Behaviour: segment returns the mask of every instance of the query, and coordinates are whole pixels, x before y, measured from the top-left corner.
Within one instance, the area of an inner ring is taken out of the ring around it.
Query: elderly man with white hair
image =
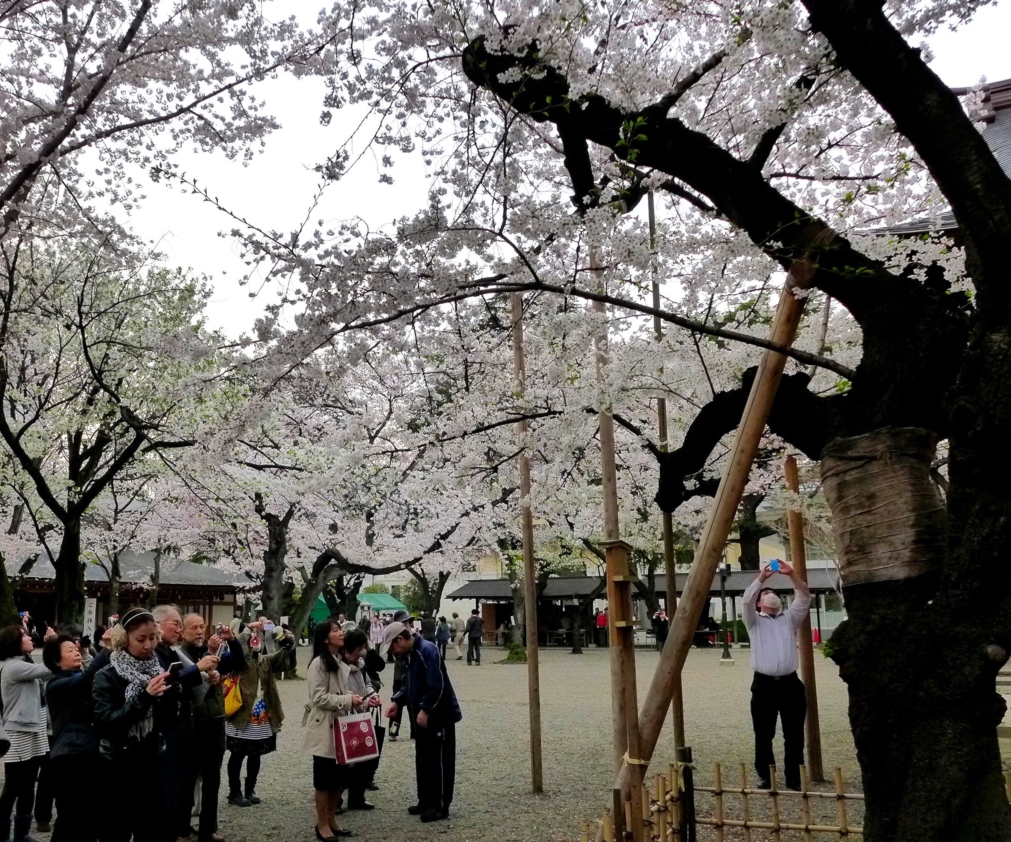
[[[773,742],[778,718],[782,719],[784,742],[784,771],[786,787],[800,789],[800,767],[804,761],[804,723],[806,715],[806,696],[804,686],[797,674],[798,662],[796,631],[808,614],[812,596],[806,584],[787,563],[775,560],[763,569],[743,594],[744,620],[751,641],[751,665],[754,672],[752,687],[751,709],[755,738],[755,767],[763,789],[770,788],[770,767],[775,765]],[[771,589],[762,587],[776,571],[790,578],[796,595],[787,611],[783,612],[780,597]]]

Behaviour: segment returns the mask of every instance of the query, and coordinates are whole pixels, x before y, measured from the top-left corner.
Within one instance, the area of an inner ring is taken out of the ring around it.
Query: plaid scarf
[[[160,663],[154,654],[147,660],[137,659],[125,650],[116,650],[111,653],[110,660],[117,674],[128,682],[125,692],[125,703],[130,704],[145,692],[149,681],[163,672]],[[138,741],[142,740],[152,732],[154,725],[153,706],[148,706],[142,719],[129,727],[128,733],[131,738]]]

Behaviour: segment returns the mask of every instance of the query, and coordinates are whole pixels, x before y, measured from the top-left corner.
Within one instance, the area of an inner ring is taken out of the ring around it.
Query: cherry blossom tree
[[[842,343],[825,340],[817,310],[810,310],[769,423],[771,432],[821,465],[838,543],[849,620],[838,630],[833,655],[849,688],[851,722],[863,773],[868,840],[1003,840],[1011,827],[994,729],[1005,707],[994,691],[994,676],[1009,656],[1009,592],[993,580],[1011,522],[1003,441],[1011,416],[1006,248],[1011,239],[1011,185],[959,98],[932,73],[918,38],[971,16],[978,3],[756,2],[740,5],[520,3],[403,5],[378,2],[346,11],[363,24],[352,34],[354,69],[334,70],[332,101],[369,101],[380,119],[373,143],[421,151],[438,180],[427,212],[380,233],[353,223],[319,231],[312,260],[288,258],[304,283],[305,310],[293,348],[307,351],[359,329],[375,337],[398,320],[513,291],[553,296],[572,314],[577,300],[599,300],[620,313],[656,314],[704,350],[697,356],[711,394],[688,413],[683,439],[660,455],[659,506],[679,509],[741,415],[763,329],[784,270],[805,264],[807,294],[841,324]],[[888,235],[885,227],[915,216],[934,217],[947,206],[955,214],[957,235],[912,239]],[[902,534],[879,535],[865,512],[847,509],[847,499],[874,501],[890,487],[902,490],[882,503]],[[666,196],[657,246],[651,249],[636,205],[648,189]],[[677,394],[689,354],[665,361],[655,389]],[[942,498],[930,476],[938,441],[948,440],[947,494]],[[613,364],[593,405],[610,407],[627,370]],[[652,273],[664,281],[659,313],[647,301]],[[851,469],[862,462],[883,473],[875,480]],[[587,361],[586,354],[557,354],[563,360]]]

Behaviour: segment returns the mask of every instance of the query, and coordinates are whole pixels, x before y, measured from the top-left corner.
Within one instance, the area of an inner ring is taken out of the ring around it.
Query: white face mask
[[[771,614],[778,614],[782,607],[781,599],[775,593],[767,593],[762,596],[761,603],[766,611]]]

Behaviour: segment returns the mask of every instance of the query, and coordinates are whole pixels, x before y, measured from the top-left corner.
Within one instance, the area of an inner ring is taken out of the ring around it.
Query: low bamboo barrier
[[[669,765],[667,772],[655,775],[651,782],[644,782],[640,819],[645,827],[643,838],[652,842],[694,842],[697,826],[710,827],[716,842],[724,842],[728,830],[733,830],[733,838],[751,842],[755,830],[759,839],[802,839],[806,842],[829,835],[843,839],[864,834],[862,826],[852,823],[849,804],[865,799],[861,793],[846,793],[842,770],[837,768],[834,774],[834,792],[811,791],[805,767],[801,767],[801,786],[799,790],[780,790],[777,785],[775,768],[770,769],[770,790],[749,787],[747,766],[740,764],[738,785],[726,784],[723,764],[715,765],[712,786],[692,786],[690,775],[684,773],[692,767],[685,763]],[[634,819],[630,804],[626,802],[616,823],[613,810],[606,810],[600,820],[600,837],[606,842],[623,842],[633,837],[629,829]],[[815,815],[814,804],[835,801],[835,820],[831,824]],[[696,793],[711,795],[711,810],[695,814]],[[591,839],[590,824],[584,824],[579,838],[584,842]],[[1007,778],[1011,793],[1011,776]]]

